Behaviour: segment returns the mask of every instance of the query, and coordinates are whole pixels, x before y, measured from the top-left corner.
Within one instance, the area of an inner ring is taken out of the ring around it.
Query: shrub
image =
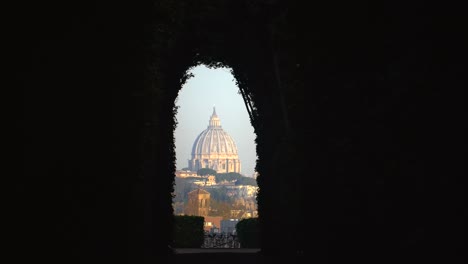
[[[172,247],[177,248],[200,248],[204,241],[204,217],[200,216],[179,216],[175,216],[174,235]]]
[[[260,248],[260,238],[259,229],[258,218],[247,218],[239,221],[236,225],[236,230],[240,244],[241,248]]]

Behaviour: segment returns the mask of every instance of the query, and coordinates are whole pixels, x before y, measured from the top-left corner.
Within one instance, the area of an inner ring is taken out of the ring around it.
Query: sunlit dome
[[[215,109],[214,109],[207,128],[199,134],[194,143],[192,149],[192,155],[215,154],[233,154],[237,155],[237,148],[233,139],[228,133],[223,130],[220,124],[220,120],[216,113]]]
[[[208,127],[200,133],[194,142],[191,155],[192,158],[189,162],[189,169],[196,171],[202,168],[208,168],[213,169],[220,173],[235,172],[240,173],[240,161],[238,157],[236,144],[230,135],[222,129],[219,117],[217,116],[215,108],[213,108],[213,113],[210,118]]]

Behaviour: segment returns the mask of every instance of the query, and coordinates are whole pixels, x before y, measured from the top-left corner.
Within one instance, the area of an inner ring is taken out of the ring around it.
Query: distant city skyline
[[[192,68],[191,73],[195,76],[188,79],[179,92],[176,102],[178,109],[176,119],[178,123],[175,130],[176,162],[177,169],[181,169],[188,166],[188,161],[191,157],[191,152],[193,144],[196,138],[202,131],[206,129],[214,107],[221,122],[221,127],[232,137],[236,144],[241,165],[241,174],[251,177],[255,170],[256,161],[255,136],[254,130],[252,126],[242,96],[238,93],[239,89],[236,84],[233,76],[228,68],[222,68],[210,69],[203,65]]]

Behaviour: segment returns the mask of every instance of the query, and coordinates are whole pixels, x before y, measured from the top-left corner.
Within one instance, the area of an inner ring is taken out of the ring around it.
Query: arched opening
[[[152,178],[151,170],[148,170],[148,212],[153,212],[146,222],[150,223],[161,220],[163,226],[172,226],[173,220],[172,195],[176,169],[176,148],[174,142],[174,132],[178,124],[176,103],[178,94],[182,86],[190,77],[187,70],[202,63],[214,68],[227,65],[232,68],[253,127],[257,136],[256,140],[258,161],[255,167],[258,174],[257,182],[259,187],[258,200],[259,219],[264,219],[260,225],[261,247],[264,252],[292,251],[296,249],[295,238],[305,237],[301,228],[292,229],[291,226],[304,227],[306,210],[298,210],[304,203],[304,194],[307,187],[304,181],[310,172],[304,173],[311,162],[300,162],[305,156],[300,153],[307,153],[307,157],[315,157],[318,148],[307,148],[313,142],[307,139],[307,132],[300,129],[303,123],[303,103],[307,98],[299,91],[305,85],[302,81],[303,68],[288,63],[287,67],[293,65],[292,74],[280,78],[281,69],[278,63],[278,54],[275,50],[276,42],[270,42],[272,33],[267,30],[270,18],[259,16],[256,7],[247,15],[248,19],[231,17],[233,13],[230,6],[216,6],[216,16],[200,16],[198,12],[204,13],[203,6],[193,6],[189,16],[185,16],[186,35],[178,36],[175,42],[162,44],[160,51],[170,46],[169,51],[159,54],[158,62],[151,62],[155,66],[150,68],[151,81],[150,95],[156,94],[156,101],[149,104],[157,110],[156,119],[150,133],[157,143],[155,157],[149,157],[148,162],[156,161],[159,165],[158,170],[161,176],[157,179]],[[148,224],[153,234],[148,233],[148,241],[169,241],[173,239],[166,233],[164,239],[159,239],[161,235],[155,225]],[[168,25],[156,33],[164,35],[178,25]],[[291,104],[287,109],[283,103],[286,96],[296,102]],[[289,92],[285,93],[280,82],[291,84]],[[289,126],[295,126],[297,132],[293,137],[291,133],[287,133]],[[232,31],[224,29],[233,26],[233,19],[240,24]],[[263,19],[268,19],[254,27],[249,22],[255,23]],[[197,160],[200,165],[209,164],[208,160]],[[233,5],[242,12],[243,6]],[[159,190],[155,199],[153,195],[155,189]],[[287,116],[289,110],[294,114]],[[318,197],[318,192],[311,193]],[[289,217],[282,217],[286,212]],[[155,43],[162,39],[158,37]],[[166,244],[158,248],[165,248]],[[225,164],[228,169],[230,164]]]
[[[261,214],[265,253],[294,252],[299,249],[309,256],[306,263],[340,263],[357,260],[361,263],[426,262],[460,263],[463,259],[464,225],[462,142],[463,94],[459,51],[462,34],[453,34],[453,26],[459,25],[456,14],[438,4],[402,3],[380,4],[351,2],[338,6],[332,2],[309,2],[268,0],[168,1],[146,1],[144,10],[140,9],[142,2],[85,4],[39,4],[18,9],[18,19],[11,26],[21,26],[12,39],[13,65],[15,83],[25,87],[25,119],[14,120],[26,131],[13,143],[25,146],[24,176],[14,176],[20,186],[5,185],[17,191],[13,213],[6,214],[15,217],[14,242],[18,247],[17,257],[44,255],[47,260],[82,259],[92,263],[141,263],[141,248],[146,248],[148,263],[161,263],[150,259],[166,253],[172,221],[171,191],[175,168],[173,152],[174,103],[185,72],[198,61],[197,54],[203,54],[205,62],[226,60],[248,85],[250,95],[255,92],[255,130],[258,136],[259,208]],[[293,137],[282,141],[279,99],[283,95]],[[148,60],[151,66],[142,85],[142,73]],[[275,80],[281,81],[281,87],[275,86]]]
[[[202,248],[229,247],[236,247],[238,243],[223,244],[220,238],[221,234],[226,241],[232,240],[231,235],[235,234],[235,227],[222,226],[244,219],[258,217],[257,204],[256,160],[257,162],[255,132],[250,119],[251,111],[248,107],[252,102],[247,102],[232,73],[232,69],[227,67],[209,67],[203,63],[187,69],[187,78],[178,93],[175,103],[175,113],[176,125],[174,132],[176,169],[175,173],[173,207],[174,215],[196,215],[204,217],[205,241]],[[210,196],[200,199],[200,208],[194,209],[189,206],[189,193],[198,189],[208,192]],[[225,234],[223,230],[229,230],[233,231]],[[206,240],[214,239],[216,235],[216,242]],[[176,240],[174,246],[179,244]]]

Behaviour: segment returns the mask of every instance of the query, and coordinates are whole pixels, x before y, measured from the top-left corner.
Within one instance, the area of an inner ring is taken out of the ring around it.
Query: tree
[[[243,177],[245,177],[241,175],[241,174],[233,172],[229,172],[231,173],[222,173],[216,174],[216,178],[217,182],[228,181],[228,182],[232,181],[237,180]]]
[[[223,201],[211,200],[210,204],[210,208],[209,215],[212,216],[220,216],[224,218],[222,219],[229,219],[231,215],[231,211],[233,208],[232,203],[230,202]]]
[[[202,176],[212,175],[216,175],[218,173],[214,170],[209,168],[202,168],[197,171],[197,175]]]
[[[236,229],[240,243],[242,248],[256,248],[260,247],[260,242],[259,223],[258,218],[247,218],[239,221],[236,225]]]
[[[256,179],[247,177],[243,177],[239,178],[236,182],[235,185],[246,185],[257,186],[257,182]]]
[[[194,177],[190,178],[191,177],[185,178],[180,178],[176,177],[175,180],[174,197],[173,202],[181,202],[183,203],[187,201],[187,196],[188,192],[189,192],[196,188],[196,185],[192,182]]]

